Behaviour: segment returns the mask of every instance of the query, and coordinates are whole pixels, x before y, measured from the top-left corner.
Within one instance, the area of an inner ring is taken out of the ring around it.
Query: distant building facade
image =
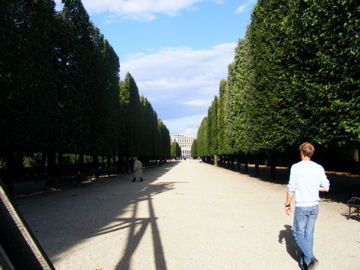
[[[171,136],[171,143],[173,142],[177,142],[179,145],[181,149],[181,156],[184,158],[190,158],[191,156],[191,149],[194,138],[183,136],[185,135],[174,135],[176,136]]]

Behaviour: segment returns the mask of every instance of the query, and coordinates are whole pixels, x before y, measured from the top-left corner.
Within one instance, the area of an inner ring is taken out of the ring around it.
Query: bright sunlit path
[[[130,176],[124,175],[109,179],[99,180],[80,187],[17,200],[17,204],[38,239],[58,270],[67,269],[98,269],[107,270],[116,269],[151,270],[222,269],[226,270],[247,269],[297,269],[298,254],[292,234],[292,218],[283,213],[283,202],[286,190],[286,186],[264,181],[257,178],[205,164],[194,159],[180,162],[170,162],[162,167],[144,170],[144,182],[131,182]],[[335,270],[341,269],[356,270],[360,262],[359,256],[360,248],[359,244],[360,234],[358,221],[348,220],[341,214],[347,211],[346,205],[325,200],[320,203],[320,212],[315,233],[316,241],[315,253],[320,262],[318,269]]]

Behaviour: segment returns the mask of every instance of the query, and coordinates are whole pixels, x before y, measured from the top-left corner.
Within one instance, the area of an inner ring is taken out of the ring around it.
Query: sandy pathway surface
[[[192,160],[178,162],[171,162],[159,168],[145,169],[145,182],[130,182],[130,175],[101,180],[75,188],[71,188],[36,196],[17,199],[16,203],[32,230],[58,270],[108,270],[115,269],[152,270],[198,270],[217,269],[294,270],[299,269],[297,264],[298,254],[292,234],[293,215],[285,216],[283,206],[287,186],[263,181],[259,179]],[[320,262],[317,270],[360,270],[360,222],[346,219],[342,214],[348,210],[346,205],[323,199],[320,205],[320,211],[315,230],[315,254]]]

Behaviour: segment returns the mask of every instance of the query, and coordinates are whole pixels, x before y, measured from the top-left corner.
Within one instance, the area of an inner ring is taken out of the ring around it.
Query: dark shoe
[[[301,270],[307,270],[307,264],[305,262],[304,254],[300,251],[299,250],[300,254],[300,259],[298,263],[299,266]]]
[[[314,270],[319,264],[319,262],[315,257],[309,264],[307,268],[309,270]]]
[[[303,264],[301,263],[298,264],[301,270],[308,270],[307,266],[304,262]]]
[[[135,182],[136,179],[135,178],[131,181],[134,182]]]
[[[306,265],[304,264],[299,264],[301,263],[298,264],[300,269],[303,270],[308,270]]]
[[[143,178],[141,178],[140,181],[143,182]]]

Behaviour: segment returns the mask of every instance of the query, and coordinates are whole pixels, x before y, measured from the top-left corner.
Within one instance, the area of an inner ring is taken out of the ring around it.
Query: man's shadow
[[[279,234],[279,243],[282,244],[284,239],[285,239],[286,248],[288,253],[296,262],[300,262],[301,254],[301,252],[295,240],[293,233],[292,226],[288,225],[284,225],[285,229],[280,231]]]

